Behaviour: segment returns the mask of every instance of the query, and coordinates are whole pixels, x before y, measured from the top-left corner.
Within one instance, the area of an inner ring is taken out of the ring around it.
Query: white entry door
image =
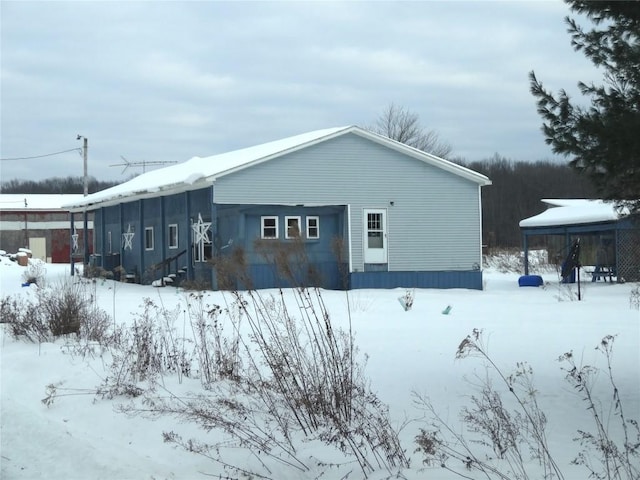
[[[41,260],[47,262],[46,241],[46,237],[29,237],[29,249],[32,253],[32,258]]]
[[[381,264],[387,263],[387,240],[386,209],[365,209],[363,217],[364,223],[364,263]]]

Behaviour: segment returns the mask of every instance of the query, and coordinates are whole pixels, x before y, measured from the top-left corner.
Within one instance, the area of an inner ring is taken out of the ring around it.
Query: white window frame
[[[320,238],[320,231],[319,216],[307,216],[306,219],[306,238],[309,239],[315,240]],[[310,231],[313,227],[316,230],[316,234],[311,236]],[[310,222],[311,220],[315,220],[315,225],[311,227]]]
[[[302,225],[300,216],[285,216],[285,239],[294,239],[299,238],[302,234]],[[294,219],[297,223],[298,233],[297,235],[290,235],[290,228],[289,221]]]
[[[211,253],[212,242],[207,242],[201,241],[193,245],[193,263],[206,263],[208,258],[210,257]]]
[[[204,262],[204,242],[200,242],[193,245],[193,262],[196,263],[200,263]]]
[[[145,245],[145,250],[148,251],[153,251],[154,249],[154,227],[145,227],[145,235],[144,239]],[[150,238],[148,235],[149,231],[151,233]],[[150,247],[149,244],[149,239],[151,240],[150,243]]]
[[[169,224],[168,227],[168,248],[171,249],[177,249],[179,246],[179,235],[178,224]],[[174,230],[176,235],[172,235],[172,230]],[[175,244],[172,243],[172,241],[175,237]]]
[[[279,239],[279,221],[278,216],[261,216],[261,239]],[[267,228],[271,229],[275,228],[275,236],[265,236],[265,229]],[[266,226],[264,222],[268,220],[275,220],[275,226]]]

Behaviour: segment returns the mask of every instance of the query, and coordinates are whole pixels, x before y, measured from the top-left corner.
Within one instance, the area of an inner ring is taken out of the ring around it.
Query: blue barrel
[[[520,279],[518,281],[520,287],[527,287],[525,286],[537,287],[543,285],[543,280],[541,276],[537,275],[525,275],[518,278]]]

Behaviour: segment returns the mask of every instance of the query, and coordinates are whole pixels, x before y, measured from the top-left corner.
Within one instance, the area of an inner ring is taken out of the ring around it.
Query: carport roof
[[[523,220],[519,223],[521,228],[535,228],[574,225],[581,225],[608,222],[615,222],[620,218],[620,214],[616,208],[614,202],[605,202],[601,200],[575,199],[542,199],[542,201],[551,207],[539,214]]]

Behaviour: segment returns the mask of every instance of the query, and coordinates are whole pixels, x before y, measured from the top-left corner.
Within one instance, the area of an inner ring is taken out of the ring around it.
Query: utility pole
[[[83,137],[84,141],[83,146],[83,160],[84,180],[84,196],[88,196],[88,139],[85,137]]]
[[[28,223],[28,210],[27,212],[28,205],[26,197],[24,200],[25,214],[24,212],[25,233],[24,240],[25,238],[25,248],[29,248],[29,244]]]
[[[85,197],[88,195],[88,138],[77,134],[77,140],[83,139],[83,162],[84,184],[83,192]],[[88,213],[85,205],[83,213],[83,247],[84,253],[83,264],[85,268],[89,263],[89,250],[88,227]]]

